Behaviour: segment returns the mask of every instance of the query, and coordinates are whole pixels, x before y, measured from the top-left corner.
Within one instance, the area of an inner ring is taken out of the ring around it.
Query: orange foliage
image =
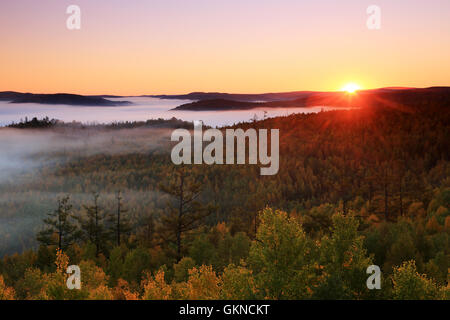
[[[0,300],[14,300],[15,298],[15,292],[13,288],[7,287],[5,283],[2,275],[0,275]]]
[[[56,259],[55,263],[57,267],[57,273],[64,274],[66,273],[67,268],[69,264],[69,258],[62,250],[58,249],[57,250],[56,255]]]
[[[144,287],[144,292],[143,299],[148,300],[166,300],[170,299],[172,292],[172,288],[165,282],[164,275],[164,270],[159,270],[153,278],[150,274],[147,275],[147,279],[143,281]]]
[[[139,300],[139,296],[138,293],[132,292],[128,283],[126,280],[119,278],[116,286],[113,290],[113,299],[116,300]]]

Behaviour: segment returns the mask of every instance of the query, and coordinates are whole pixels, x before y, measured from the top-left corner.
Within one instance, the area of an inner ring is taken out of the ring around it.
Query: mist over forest
[[[429,106],[427,97],[401,108],[394,104],[349,110],[327,111],[309,114],[295,114],[241,123],[229,128],[280,129],[280,162],[278,175],[261,176],[259,165],[173,165],[170,156],[171,146],[170,135],[174,128],[192,129],[192,123],[175,119],[90,125],[35,119],[0,129],[1,164],[0,197],[0,255],[4,256],[0,265],[6,284],[16,288],[20,298],[40,297],[38,293],[30,293],[21,283],[35,278],[34,272],[53,272],[61,249],[71,262],[95,266],[105,275],[106,292],[99,293],[90,284],[80,293],[84,299],[98,293],[103,298],[123,299],[124,292],[138,298],[198,299],[197,291],[187,290],[196,277],[213,277],[217,286],[206,299],[228,298],[263,299],[268,295],[274,299],[325,298],[393,298],[408,294],[412,297],[445,298],[449,263],[450,198],[449,133],[450,113],[446,104]],[[369,264],[379,265],[387,274],[387,278],[411,277],[432,289],[417,290],[410,294],[407,287],[385,282],[388,289],[379,293],[369,292],[365,286],[366,269]],[[51,217],[68,213],[74,237],[58,238]],[[237,273],[256,284],[253,290],[244,293],[232,290]],[[168,297],[152,291],[155,281],[162,281],[174,291]],[[123,225],[121,234],[109,218],[120,215]],[[278,245],[289,260],[281,262],[276,258]],[[291,280],[304,275],[308,280],[304,284]],[[101,224],[93,229],[92,218],[99,217]],[[282,277],[283,285],[266,283]],[[48,281],[42,283],[45,293]]]
[[[74,162],[79,163],[85,160],[105,157],[125,157],[130,154],[145,156],[166,152],[172,129],[164,128],[150,128],[114,129],[99,125],[79,126],[62,126],[46,129],[30,129],[0,128],[0,147],[2,151],[0,157],[0,255],[22,251],[37,246],[33,235],[42,225],[42,220],[48,212],[53,211],[58,197],[70,192],[75,209],[82,210],[82,204],[88,203],[92,197],[92,192],[102,192],[100,201],[105,210],[113,210],[115,189],[105,190],[106,185],[94,182],[95,169],[91,172],[81,172],[75,176],[63,174],[64,166]],[[128,196],[145,205],[152,196],[150,192],[146,192],[132,187],[122,190],[126,201]],[[108,183],[117,184],[127,174],[123,171],[121,176]],[[46,179],[49,175],[56,180],[46,186]],[[115,172],[113,167],[110,171]]]

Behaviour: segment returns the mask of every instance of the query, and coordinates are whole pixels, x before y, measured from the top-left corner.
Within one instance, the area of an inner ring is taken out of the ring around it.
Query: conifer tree
[[[124,207],[122,201],[121,191],[119,190],[116,194],[116,200],[117,208],[115,213],[110,215],[109,220],[111,224],[112,238],[114,239],[117,246],[121,246],[121,240],[123,239],[123,235],[129,233],[131,230],[131,226],[129,220],[123,215],[128,211]]]
[[[175,171],[168,185],[160,185],[161,190],[167,193],[173,197],[174,201],[168,203],[168,207],[167,214],[162,217],[159,232],[160,236],[167,242],[175,244],[176,248],[176,255],[177,263],[182,257],[182,242],[184,234],[198,227],[200,222],[213,211],[212,205],[204,205],[199,202],[198,199],[202,191],[202,187],[201,183],[197,181],[193,175],[188,173],[185,167],[182,167]]]
[[[71,197],[66,196],[58,199],[58,208],[53,212],[48,214],[48,217],[44,219],[44,223],[48,226],[44,230],[40,231],[37,236],[37,240],[44,245],[57,245],[60,250],[65,250],[74,242],[78,235],[78,229],[75,223],[74,218],[71,212],[72,206],[69,201]]]
[[[96,258],[105,248],[105,244],[108,239],[108,234],[104,224],[104,219],[106,218],[106,214],[104,212],[99,206],[98,202],[99,194],[97,193],[93,193],[93,204],[89,206],[84,206],[86,213],[86,217],[78,217],[84,237],[87,240],[94,244],[96,249]]]

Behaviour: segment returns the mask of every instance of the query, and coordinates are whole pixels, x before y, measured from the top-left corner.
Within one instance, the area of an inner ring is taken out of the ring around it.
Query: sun
[[[358,90],[362,88],[358,85],[354,83],[349,83],[347,84],[340,90],[345,91],[348,93],[353,93]]]

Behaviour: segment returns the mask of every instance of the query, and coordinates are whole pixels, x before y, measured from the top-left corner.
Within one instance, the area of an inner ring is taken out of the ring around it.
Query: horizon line
[[[234,92],[216,91],[192,91],[185,93],[175,93],[171,94],[167,93],[149,93],[129,95],[125,95],[109,93],[105,94],[85,94],[73,92],[34,92],[24,91],[6,90],[2,90],[0,93],[7,93],[5,92],[28,94],[68,94],[84,96],[106,96],[129,97],[158,96],[173,96],[186,95],[194,93],[215,93],[235,95],[252,95],[275,94],[291,93],[302,92],[321,93],[328,92],[345,92],[345,90],[302,90],[282,91],[278,91],[260,92],[256,93],[252,92],[246,92],[238,93]],[[384,89],[399,90],[423,89],[438,88],[450,88],[450,85],[433,85],[435,86],[419,87],[389,86],[384,87],[368,88],[364,88],[355,91],[358,92],[371,91]]]

